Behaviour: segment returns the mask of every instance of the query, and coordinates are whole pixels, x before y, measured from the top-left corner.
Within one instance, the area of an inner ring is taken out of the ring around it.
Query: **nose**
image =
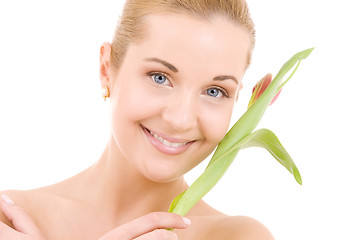
[[[162,116],[164,121],[168,123],[174,130],[181,132],[187,131],[192,129],[196,127],[198,123],[198,116],[196,100],[188,94],[184,94],[181,96],[177,96],[167,103],[166,107],[163,110]]]

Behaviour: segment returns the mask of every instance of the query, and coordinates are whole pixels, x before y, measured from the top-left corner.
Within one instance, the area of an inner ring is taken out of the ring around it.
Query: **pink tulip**
[[[249,103],[248,108],[250,108],[253,103],[260,97],[270,84],[272,80],[272,74],[269,73],[257,83],[254,87],[252,92],[252,96]],[[275,96],[269,105],[272,105],[277,99],[281,91],[281,89]]]

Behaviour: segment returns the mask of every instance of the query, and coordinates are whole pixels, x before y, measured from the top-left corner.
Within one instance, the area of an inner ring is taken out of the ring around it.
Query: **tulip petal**
[[[249,109],[253,103],[259,98],[271,83],[272,75],[273,74],[268,74],[259,81],[258,82],[253,89],[253,92],[250,100],[248,106]]]
[[[272,75],[271,74],[267,74],[263,79],[258,82],[256,86],[258,86],[260,87],[256,89],[258,89],[256,93],[257,98],[256,99],[261,96],[266,89],[271,83],[272,79]]]
[[[280,94],[282,89],[280,89],[273,99],[269,105],[272,105],[278,98]]]

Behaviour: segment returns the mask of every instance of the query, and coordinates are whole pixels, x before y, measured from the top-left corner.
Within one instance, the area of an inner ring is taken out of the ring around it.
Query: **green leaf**
[[[236,150],[227,154],[226,158],[221,159],[224,161],[217,161],[205,170],[203,174],[185,191],[180,199],[177,199],[177,202],[172,205],[170,213],[171,212],[184,216],[185,216],[188,211],[207,193],[213,188],[223,175],[237,155],[238,150]]]
[[[287,80],[284,81],[279,87],[276,93],[277,94],[283,87],[292,77],[295,73],[299,66],[301,62],[301,59],[297,64],[295,68],[291,74],[287,79]]]
[[[281,164],[292,174],[293,174],[296,180],[301,186],[302,180],[298,169],[293,161],[291,157],[282,145],[276,135],[271,131],[267,129],[260,129],[249,135],[249,139],[245,143],[240,146],[239,145],[240,149],[251,147],[260,147],[265,149]]]
[[[170,206],[168,211],[171,212],[173,212],[175,208],[179,201],[182,197],[186,191],[184,191],[184,192],[178,195],[172,202]]]

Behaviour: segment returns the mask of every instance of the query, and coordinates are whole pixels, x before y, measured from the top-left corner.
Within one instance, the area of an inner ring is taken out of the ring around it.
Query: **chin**
[[[183,176],[183,174],[177,172],[176,170],[167,168],[165,167],[154,167],[151,169],[147,169],[145,174],[144,175],[145,177],[153,182],[158,183],[168,183],[177,180]]]

